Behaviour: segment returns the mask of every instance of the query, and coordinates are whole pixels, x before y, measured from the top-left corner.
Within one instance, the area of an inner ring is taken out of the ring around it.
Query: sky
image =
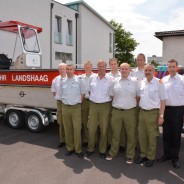
[[[132,33],[132,38],[134,38],[139,44],[133,54],[136,56],[139,53],[144,53],[148,57],[154,55],[158,56],[162,56],[162,41],[155,37],[155,32],[167,31],[176,30],[184,30],[184,0],[111,0],[113,1],[107,0],[85,0],[86,3],[96,11],[103,17],[108,21],[113,19],[117,22],[122,24],[124,29]],[[76,1],[74,0],[55,0],[63,4]]]

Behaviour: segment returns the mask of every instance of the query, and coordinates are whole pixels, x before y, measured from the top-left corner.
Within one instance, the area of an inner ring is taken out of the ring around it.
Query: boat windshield
[[[30,52],[38,53],[40,52],[39,43],[37,38],[37,34],[35,30],[28,27],[21,27],[20,30],[22,42],[23,46],[25,50],[25,51]]]

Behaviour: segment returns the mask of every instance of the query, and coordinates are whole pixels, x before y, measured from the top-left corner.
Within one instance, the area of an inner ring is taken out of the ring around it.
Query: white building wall
[[[43,68],[49,68],[50,66],[50,51],[48,48],[50,44],[50,42],[48,38],[50,34],[50,26],[49,22],[50,18],[50,0],[38,0],[40,1],[34,0],[1,0],[0,13],[0,20],[3,21],[15,20],[26,23],[41,27],[43,28],[43,32],[39,34],[40,41],[41,43],[41,47],[43,55],[42,60],[43,58],[42,64]],[[7,53],[10,58],[12,58],[15,41],[15,37],[16,35],[12,33],[4,33],[3,34],[1,30],[0,37],[0,42],[5,44],[2,46],[6,49],[5,51],[0,48],[0,52],[2,52]],[[15,57],[15,58],[19,55],[17,50]]]
[[[18,0],[14,1],[10,0],[1,0],[1,4],[4,6],[0,6],[0,20],[3,21],[15,20],[36,26],[43,27],[43,32],[39,34],[40,41],[41,45],[42,55],[42,68],[57,68],[59,63],[63,60],[55,60],[55,52],[71,53],[73,57],[73,63],[75,63],[75,47],[76,49],[75,39],[76,35],[75,34],[75,13],[77,12],[59,3],[55,2],[51,0]],[[0,42],[6,44],[3,46],[4,50],[0,48],[0,53],[8,54],[9,57],[12,58],[14,50],[14,46],[16,38],[16,35],[12,33],[3,32],[3,34],[1,30],[0,38]],[[54,27],[55,15],[62,17],[62,32],[63,40],[62,44],[55,44],[54,37]],[[67,46],[66,43],[67,23],[67,19],[71,20],[73,24],[73,46]],[[50,42],[51,20],[51,3],[55,4],[54,5],[52,11],[52,47]],[[21,54],[21,50],[19,46],[15,53],[14,60]],[[20,45],[19,43],[18,41],[18,45]],[[52,64],[51,62],[52,59]]]
[[[179,64],[179,65],[183,65],[184,67],[184,36],[175,36],[173,37],[163,37],[163,62],[166,63],[167,63],[168,60],[173,59],[177,60]]]
[[[69,62],[75,64],[76,60],[75,57],[76,59],[76,26],[75,13],[77,13],[78,12],[65,6],[59,3],[55,2],[53,2],[54,4],[52,18],[52,25],[53,29],[52,34],[53,35],[52,44],[53,49],[52,50],[52,61],[53,59],[52,66],[53,68],[57,68],[59,63],[63,62],[65,61],[55,59],[55,52],[59,52],[72,54],[72,60],[67,62]],[[54,40],[55,16],[57,16],[61,17],[62,23],[61,27],[62,39],[62,43],[60,44],[56,44]],[[71,20],[72,22],[72,38],[73,42],[72,46],[68,46],[66,43],[66,35],[68,31],[68,27],[67,20]]]
[[[80,49],[79,52],[81,56],[81,59],[80,57],[78,63],[82,63],[87,60],[91,60],[92,63],[93,61],[93,67],[97,68],[96,67],[96,64],[100,58],[101,59],[105,60],[108,64],[109,59],[113,57],[113,52],[109,53],[109,33],[114,33],[114,30],[111,28],[103,21],[92,12],[83,5],[81,5],[79,10],[81,31],[80,34],[81,34],[80,39],[81,37],[80,43],[81,47],[77,48]]]
[[[160,57],[153,55],[155,56],[149,57],[147,57],[147,62],[150,63],[153,61],[157,62],[159,64],[164,64],[162,61],[162,57]]]
[[[76,11],[54,1],[50,0],[1,0],[0,13],[0,20],[3,21],[15,20],[29,24],[35,25],[43,28],[43,32],[39,34],[40,41],[41,45],[42,55],[42,68],[48,69],[51,68],[56,68],[61,61],[55,59],[55,52],[72,53],[72,62],[76,64],[76,50],[77,48],[77,62],[80,64],[87,60],[91,60],[96,68],[96,64],[99,59],[103,59],[108,62],[109,58],[113,58],[113,52],[109,53],[109,33],[114,33],[114,30],[110,27],[100,18],[92,11],[81,4],[79,11],[77,39],[78,43],[76,48],[76,22],[75,15]],[[8,57],[12,58],[14,50],[16,35],[12,33],[3,32],[3,34],[1,30],[0,35],[0,43],[3,43],[3,47],[0,47],[0,53],[8,54]],[[55,15],[62,17],[62,44],[55,44],[54,39],[54,23]],[[73,24],[73,28],[72,32],[73,38],[73,46],[66,46],[66,35],[68,27],[67,24],[67,19],[71,20]],[[52,41],[50,41],[51,27],[51,3],[55,4],[52,10]],[[19,47],[15,52],[14,60],[22,53]]]

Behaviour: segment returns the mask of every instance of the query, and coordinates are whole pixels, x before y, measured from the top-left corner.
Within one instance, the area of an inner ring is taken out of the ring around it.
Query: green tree
[[[115,57],[121,62],[119,63],[126,62],[127,62],[132,65],[135,63],[134,58],[134,56],[132,52],[135,50],[138,44],[134,38],[132,38],[132,33],[125,31],[121,23],[117,23],[115,20],[111,20],[110,23],[115,29]]]
[[[160,65],[154,60],[152,60],[151,63],[153,65],[156,67]]]

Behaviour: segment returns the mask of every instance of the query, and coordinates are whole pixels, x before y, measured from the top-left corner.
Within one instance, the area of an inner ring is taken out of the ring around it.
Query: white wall
[[[81,56],[81,59],[80,57],[78,63],[82,63],[87,60],[91,60],[92,63],[93,61],[93,67],[97,68],[96,67],[96,64],[100,58],[101,59],[105,60],[108,64],[108,60],[113,57],[113,53],[109,53],[109,33],[114,33],[114,30],[111,28],[103,21],[92,12],[84,6],[82,5],[79,10],[80,18],[79,16],[81,27],[81,33],[80,31],[81,37],[80,35],[81,41],[81,49],[79,46],[79,52]]]
[[[15,20],[26,23],[41,27],[43,28],[43,32],[39,34],[43,56],[43,60],[42,64],[43,68],[49,68],[50,66],[50,58],[49,60],[50,54],[50,50],[48,50],[48,48],[50,44],[48,37],[50,33],[50,27],[49,23],[50,17],[50,0],[38,0],[40,1],[34,0],[1,0],[0,13],[0,20],[3,21]],[[7,41],[7,37],[0,37],[0,41],[1,43],[5,43],[5,45],[4,45],[6,49],[5,53],[7,52],[10,57],[12,57],[12,43],[9,42],[11,36],[11,42],[13,42],[13,46],[14,48],[15,38],[14,40],[15,34],[12,33],[10,37],[9,36]],[[2,52],[1,49],[0,47],[0,52]],[[2,30],[0,34],[1,36],[2,32]]]
[[[76,26],[75,13],[78,12],[74,10],[56,2],[54,2],[53,13],[53,20],[52,18],[53,26],[52,24],[53,30],[53,37],[52,41],[53,47],[52,53],[53,63],[53,68],[57,68],[59,63],[63,61],[59,60],[56,60],[55,57],[55,52],[58,51],[56,52],[72,53],[73,60],[71,61],[74,65],[75,64],[76,56],[75,52],[76,44],[75,40],[76,36]],[[54,39],[54,23],[55,15],[56,15],[62,18],[62,44],[55,44]],[[66,36],[68,29],[67,20],[71,20],[72,22],[73,30],[72,28],[73,41],[73,45],[71,46],[67,46],[66,43]]]
[[[177,60],[179,64],[179,65],[183,65],[184,67],[184,36],[177,36],[173,37],[163,37],[163,60],[161,60],[165,63],[167,63],[168,60],[173,59]]]
[[[154,60],[156,62],[159,64],[160,64],[164,63],[162,61],[162,57],[154,56],[150,57],[147,57],[147,62],[150,63]]]
[[[75,46],[76,48],[75,39],[76,35],[75,34],[75,13],[77,12],[59,3],[55,2],[51,0],[18,0],[14,1],[10,0],[1,0],[1,4],[4,6],[0,6],[0,20],[2,21],[15,20],[29,24],[35,25],[43,28],[43,32],[39,34],[42,52],[42,68],[57,68],[61,60],[55,60],[55,51],[61,52],[72,53],[74,60],[75,58]],[[7,54],[11,58],[13,54],[14,46],[16,35],[12,33],[3,32],[3,34],[1,30],[0,37],[0,42],[5,43],[4,50],[0,48],[0,53],[3,52]],[[55,15],[62,17],[63,44],[55,44],[54,39],[54,23]],[[67,19],[72,20],[73,22],[73,46],[67,46],[66,43],[67,23]],[[50,41],[50,37],[51,13],[50,15],[51,9],[51,3],[55,4],[52,10],[52,62],[51,64],[50,53],[51,44]],[[16,52],[15,58],[22,53],[20,48]],[[75,59],[73,62],[75,63]]]
[[[39,34],[42,52],[42,68],[56,68],[61,61],[59,60],[55,60],[55,52],[72,53],[73,57],[73,63],[76,63],[76,29],[76,22],[75,15],[76,11],[65,6],[59,3],[55,2],[51,0],[1,0],[0,13],[0,20],[2,21],[15,20],[29,24],[35,25],[43,28],[43,32]],[[99,59],[103,59],[108,62],[109,58],[113,58],[113,53],[109,53],[109,33],[114,33],[114,30],[111,28],[91,11],[82,5],[80,6],[78,22],[78,47],[77,45],[78,53],[78,63],[82,63],[87,60],[91,60],[96,68],[96,64]],[[7,33],[0,31],[0,42],[3,47],[0,47],[0,53],[4,52],[11,58],[13,54],[14,46],[16,35],[12,33]],[[55,44],[54,39],[54,23],[55,15],[62,17],[63,44]],[[67,46],[66,43],[67,23],[67,19],[72,20],[73,24],[73,46]],[[55,3],[52,12],[52,63],[51,65],[50,52],[51,48],[50,37],[50,21],[51,3]],[[16,54],[14,58],[18,57],[20,51],[16,49]],[[5,48],[4,50],[1,48]]]

